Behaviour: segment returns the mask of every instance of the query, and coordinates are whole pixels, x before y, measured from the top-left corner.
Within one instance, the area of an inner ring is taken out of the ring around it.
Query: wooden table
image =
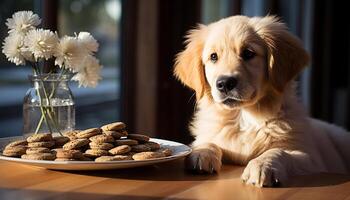
[[[178,160],[167,163],[146,167],[125,170],[105,171],[88,171],[73,172],[55,171],[29,167],[2,161],[0,161],[0,200],[43,199],[77,199],[81,200],[96,199],[206,199],[214,200],[220,199],[296,199],[300,200],[327,199],[335,200],[340,199],[350,199],[350,176],[324,174],[300,177],[296,177],[291,180],[287,188],[258,188],[244,185],[239,178],[242,171],[243,167],[228,165],[223,166],[221,173],[214,175],[195,175],[185,172],[183,168],[183,160]]]

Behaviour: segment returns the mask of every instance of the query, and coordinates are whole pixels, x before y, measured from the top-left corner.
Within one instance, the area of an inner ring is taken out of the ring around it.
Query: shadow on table
[[[302,176],[292,177],[289,181],[284,187],[321,187],[338,185],[350,182],[350,175],[338,174],[320,173],[322,174],[318,174],[308,175]]]
[[[26,199],[45,199],[56,200],[69,199],[81,199],[86,200],[105,199],[103,200],[113,199],[124,200],[122,199],[131,200],[157,200],[164,199],[164,197],[137,196],[137,194],[133,195],[117,194],[118,195],[112,194],[102,194],[90,193],[74,192],[68,191],[70,192],[57,192],[42,190],[26,189],[22,189],[19,191],[15,189],[8,189],[0,188],[0,199],[3,200]],[[165,198],[172,200],[191,200],[188,198]]]
[[[220,173],[218,174],[195,174],[185,170],[183,161],[182,159],[155,165],[134,168],[113,170],[93,171],[67,171],[64,173],[71,173],[91,176],[120,179],[141,180],[164,181],[202,181],[209,180],[211,181],[229,179],[235,179],[240,180],[241,173],[243,172],[244,167],[232,165],[224,165]],[[324,174],[317,174],[293,177],[290,178],[286,184],[282,184],[282,188],[310,187],[320,187],[338,185],[350,182],[350,175],[330,174],[322,173]],[[249,188],[253,186],[245,186]]]
[[[66,173],[71,173],[84,175],[89,176],[93,176],[109,178],[129,179],[134,180],[141,180],[164,181],[194,181],[215,180],[219,178],[218,174],[200,174],[187,171],[184,168],[183,160],[179,160],[171,161],[170,162],[154,165],[125,169],[108,170],[98,171],[66,171]],[[225,179],[225,177],[219,177],[221,179]]]

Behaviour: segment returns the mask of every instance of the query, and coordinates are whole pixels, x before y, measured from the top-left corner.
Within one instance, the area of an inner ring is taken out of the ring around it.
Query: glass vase
[[[74,130],[75,126],[75,105],[73,96],[68,84],[69,80],[71,79],[71,75],[53,74],[44,74],[40,75],[32,75],[28,77],[31,83],[31,88],[29,88],[24,98],[23,109],[23,135],[26,137],[33,134],[40,133],[51,133],[54,135],[59,135],[70,130]]]

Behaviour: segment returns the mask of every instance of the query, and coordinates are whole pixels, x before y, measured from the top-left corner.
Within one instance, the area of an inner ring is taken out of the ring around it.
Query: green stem
[[[47,113],[49,114],[48,115],[51,121],[52,121],[55,128],[62,137],[63,135],[59,129],[58,127],[59,127],[56,119],[55,118],[55,112],[54,114],[53,112],[54,116],[51,115],[51,111]]]
[[[36,128],[35,133],[36,135],[38,133],[42,125],[42,123],[44,119],[43,115],[44,116],[43,114],[42,114],[38,124]]]
[[[53,122],[56,129],[58,131],[60,135],[63,135],[58,127],[59,127],[58,123],[55,116],[56,116],[56,112],[55,111],[51,105],[51,103],[49,103],[49,105],[51,109],[52,115],[51,115],[49,111],[48,115],[49,113],[49,116]],[[51,100],[51,99],[54,95],[57,88],[54,82],[53,88],[50,95],[48,96],[50,97],[47,97],[47,92],[45,90],[46,98],[48,98],[50,100]],[[63,69],[60,74],[58,78],[58,80],[60,80],[64,73],[64,69]],[[56,83],[59,84],[60,84],[60,82]]]
[[[57,88],[55,84],[54,83],[53,88],[50,95],[48,95],[43,81],[39,81],[42,85],[43,90],[45,97],[47,101],[48,107],[43,107],[41,102],[40,108],[42,114],[36,129],[35,133],[36,135],[39,131],[44,120],[50,131],[50,133],[52,133],[52,129],[46,116],[47,115],[51,121],[55,129],[62,135],[62,134],[59,128],[58,123],[55,116],[56,116],[56,113],[51,104],[51,99],[54,95]],[[35,63],[31,63],[34,70],[34,74],[37,75],[41,74],[40,73],[40,69],[36,65]],[[64,74],[66,70],[63,68],[58,79],[60,79]],[[40,99],[40,102],[44,101],[43,100],[40,94],[39,88],[38,90],[37,88],[38,95]],[[51,73],[52,72],[48,73],[51,74]]]
[[[57,88],[55,85],[54,83],[54,85],[50,95],[48,96],[44,85],[41,81],[44,92],[45,98],[47,99],[49,108],[47,108],[47,112],[48,116],[53,123],[53,125],[57,131],[58,131],[61,136],[62,134],[59,128],[58,123],[55,116],[56,116],[55,110],[52,108],[51,101],[50,101],[54,94]],[[63,69],[60,74],[58,78],[59,80],[63,75],[64,73],[64,69]],[[40,125],[40,127],[44,117],[42,114],[40,121],[39,120]],[[37,129],[38,131],[38,128]]]
[[[36,134],[38,133],[42,125],[43,120],[43,118],[48,127],[51,133],[52,131],[50,125],[48,122],[48,121],[45,115],[45,111],[42,105],[42,100],[39,89],[37,88],[36,87],[36,91],[38,95],[40,100],[40,104],[41,118],[36,128],[35,133]],[[33,69],[34,75],[39,75],[40,73],[39,69],[37,67],[34,62],[33,64],[32,62],[30,63]]]
[[[39,89],[37,89],[37,93],[39,97],[40,101],[40,109],[42,114],[44,118],[44,120],[48,127],[51,134],[52,134],[52,130],[50,125],[46,117],[46,115],[44,109],[44,107],[42,105],[42,97],[41,97]],[[47,110],[46,108],[45,111],[46,109]]]
[[[56,89],[56,86],[55,83],[52,91],[49,97],[50,98],[52,98],[55,93]],[[63,68],[59,75],[58,79],[62,79],[60,78],[64,75],[65,71],[64,70],[66,69]]]
[[[37,87],[36,90],[40,100],[40,108],[42,116],[42,117],[47,125],[49,129],[50,133],[52,133],[52,130],[50,125],[46,117],[45,110],[46,110],[42,105],[42,101],[43,101],[41,96],[40,91]],[[40,71],[39,70],[35,64],[36,63],[31,63],[34,73],[34,75],[39,75],[40,73]],[[43,120],[41,119],[38,124],[36,129],[35,134],[37,134],[41,127],[42,126],[42,122]]]

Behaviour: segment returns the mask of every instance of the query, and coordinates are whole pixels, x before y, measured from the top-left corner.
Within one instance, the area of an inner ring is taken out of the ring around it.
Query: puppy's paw
[[[248,184],[254,185],[258,187],[278,187],[287,180],[287,172],[284,166],[280,162],[266,159],[261,159],[257,158],[250,161],[244,170],[244,171],[241,177],[242,181]]]
[[[221,153],[211,149],[207,148],[200,148],[196,149],[196,147],[191,154],[186,158],[186,168],[189,170],[200,173],[210,173],[219,172],[220,169],[222,164],[221,159]]]

